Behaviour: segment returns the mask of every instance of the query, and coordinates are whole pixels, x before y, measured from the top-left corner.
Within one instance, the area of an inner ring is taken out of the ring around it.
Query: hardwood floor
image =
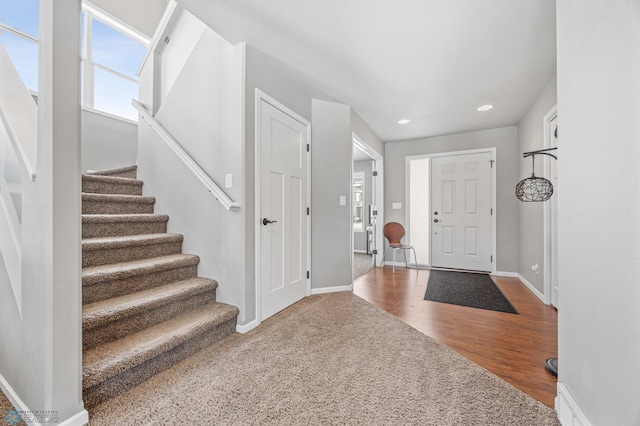
[[[556,379],[545,370],[544,363],[547,358],[557,357],[557,311],[543,303],[516,278],[492,277],[498,287],[517,310],[519,315],[504,313],[423,300],[430,271],[400,268],[393,275],[391,267],[374,269],[354,282],[354,293],[373,304],[401,319],[421,332],[452,349],[545,404],[553,407],[556,394]]]

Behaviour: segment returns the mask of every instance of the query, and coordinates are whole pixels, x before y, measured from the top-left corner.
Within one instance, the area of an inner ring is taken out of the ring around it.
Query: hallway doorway
[[[352,187],[351,198],[352,220],[351,234],[352,250],[352,275],[353,281],[374,267],[381,254],[377,248],[382,246],[382,231],[383,179],[382,175],[383,167],[383,160],[381,155],[375,151],[362,139],[353,132],[352,137],[353,146],[352,151]]]
[[[495,148],[480,149],[419,155],[406,157],[406,180],[407,228],[408,244],[414,246],[418,255],[417,262],[419,266],[472,270],[494,272],[496,263],[496,218],[497,210],[495,194],[496,181]]]

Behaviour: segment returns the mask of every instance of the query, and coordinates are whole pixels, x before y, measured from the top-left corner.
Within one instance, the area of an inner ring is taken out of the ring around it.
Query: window
[[[97,9],[84,4],[80,24],[82,73],[81,74],[81,101],[83,106],[136,121],[137,113],[130,100],[138,97],[138,78],[135,73],[145,54],[149,40],[122,24],[115,21]],[[21,0],[19,1],[0,1],[0,40],[28,89],[36,93],[38,88],[38,0]]]
[[[0,41],[29,90],[37,92],[38,76],[38,0],[21,0],[19,1],[0,1]]]
[[[82,16],[83,21],[81,34],[82,38],[82,101],[85,106],[111,114],[137,121],[137,112],[131,104],[131,99],[138,98],[138,80],[136,73],[138,67],[146,52],[148,41],[114,22],[110,22],[106,17],[101,15],[96,11],[85,6]]]
[[[364,232],[364,217],[365,213],[364,208],[365,201],[364,172],[354,172],[353,177],[353,230],[357,232]]]

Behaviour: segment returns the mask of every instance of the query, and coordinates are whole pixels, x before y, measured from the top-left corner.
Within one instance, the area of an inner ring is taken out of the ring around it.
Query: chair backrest
[[[399,223],[395,222],[389,222],[384,226],[383,231],[384,236],[388,239],[390,245],[397,245],[401,244],[400,239],[405,235],[405,231],[403,226]]]

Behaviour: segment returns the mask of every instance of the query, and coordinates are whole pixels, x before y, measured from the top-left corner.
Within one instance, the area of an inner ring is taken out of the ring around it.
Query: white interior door
[[[558,271],[558,217],[557,213],[558,199],[558,188],[557,161],[552,158],[549,162],[549,179],[553,185],[554,193],[549,201],[551,214],[551,254],[550,258],[551,262],[550,266],[551,288],[551,304],[558,309],[558,294],[559,290]],[[549,128],[550,136],[549,134],[550,147],[553,148],[557,147],[558,138],[557,137],[557,115],[550,123]]]
[[[261,320],[265,319],[296,302],[307,295],[307,241],[308,237],[307,212],[307,125],[260,98],[259,104],[260,184],[260,244],[259,265],[261,312]]]
[[[432,266],[437,267],[487,271],[492,271],[492,175],[491,168],[493,159],[491,151],[457,155],[433,157],[431,165],[431,198]]]

